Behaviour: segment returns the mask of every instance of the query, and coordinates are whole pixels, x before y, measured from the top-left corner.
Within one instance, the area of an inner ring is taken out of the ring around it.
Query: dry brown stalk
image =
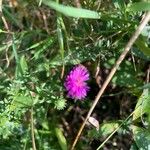
[[[0,0],[0,15],[4,25],[7,31],[10,32],[9,29],[8,23],[7,22],[2,12],[2,0]]]

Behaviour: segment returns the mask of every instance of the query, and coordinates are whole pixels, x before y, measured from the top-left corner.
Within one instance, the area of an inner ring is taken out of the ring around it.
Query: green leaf
[[[46,39],[33,45],[26,50],[35,49],[36,50],[34,54],[33,58],[37,59],[41,56],[44,51],[51,47],[52,47],[53,43],[54,45],[55,39],[52,38],[50,37]]]
[[[62,131],[60,128],[55,128],[55,132],[58,139],[58,141],[60,145],[62,150],[67,150],[67,143]]]
[[[123,10],[126,6],[125,5],[125,1],[123,0],[113,0],[114,5],[115,7],[120,9]]]
[[[135,43],[139,50],[141,50],[146,56],[150,56],[150,49],[142,37],[139,37],[136,41]]]
[[[114,122],[116,123],[113,122],[111,123],[107,123],[103,124],[101,128],[100,129],[100,133],[101,131],[102,135],[107,135],[113,132],[119,125],[119,123]]]
[[[64,59],[64,39],[62,31],[61,23],[62,21],[62,17],[59,15],[57,19],[57,33],[60,50],[60,54],[61,52],[62,59]]]
[[[32,103],[32,99],[28,96],[23,94],[18,94],[14,96],[14,100],[12,104],[13,104],[12,107],[12,108],[16,109],[14,108],[21,107],[19,108],[24,107],[31,107],[33,102]]]
[[[7,33],[7,31],[5,31],[1,29],[0,28],[0,33]]]
[[[78,18],[85,18],[96,19],[100,19],[100,13],[93,11],[85,9],[77,8],[69,6],[65,6],[52,1],[43,0],[42,2],[46,5],[59,12],[67,16]]]
[[[132,51],[132,52],[135,56],[140,58],[146,61],[150,61],[150,56],[147,56],[141,51],[137,48],[133,48]]]
[[[142,11],[149,11],[150,9],[150,2],[136,2],[138,3],[134,3],[126,9],[128,10],[126,11],[135,11],[133,12]]]
[[[150,93],[148,89],[144,89],[144,90],[138,101],[136,105],[134,114],[133,115],[133,120],[135,120],[145,113],[150,111]]]
[[[11,20],[11,23],[15,25],[21,29],[23,28],[23,24],[21,22],[13,13],[9,12],[7,8],[5,7],[3,7],[3,12],[5,17],[6,15],[9,20],[10,22]]]
[[[148,84],[144,84],[143,86],[139,87],[139,89],[149,89],[150,91],[150,83],[146,83]]]
[[[54,40],[55,41],[52,37],[49,37],[44,40],[36,43],[27,48],[26,51],[33,49],[35,49],[41,46],[41,47],[45,49],[46,48],[47,48],[47,44],[49,47],[52,43],[53,45]],[[43,47],[45,46],[46,44],[46,47]]]
[[[118,128],[119,124],[119,120],[118,122],[114,122],[104,123],[101,125],[100,126],[99,130],[98,131],[95,129],[94,129],[88,132],[90,133],[88,133],[89,137],[91,137],[98,138],[102,136],[106,136],[110,134],[117,128]]]
[[[137,145],[139,150],[149,150],[150,148],[150,133],[148,129],[144,129],[139,127],[133,126],[133,129],[134,139],[136,143],[136,145]]]
[[[20,59],[20,66],[22,70],[23,73],[25,74],[28,69],[28,67],[24,54]]]

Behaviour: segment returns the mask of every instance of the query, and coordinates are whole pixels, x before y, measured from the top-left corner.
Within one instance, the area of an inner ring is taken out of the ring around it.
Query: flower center
[[[81,86],[82,85],[82,81],[80,77],[79,76],[76,80],[76,84],[77,86]]]

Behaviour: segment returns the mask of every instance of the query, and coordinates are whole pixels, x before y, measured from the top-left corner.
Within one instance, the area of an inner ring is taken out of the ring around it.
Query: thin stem
[[[32,144],[33,150],[36,150],[35,138],[34,131],[34,125],[33,112],[33,106],[31,109],[31,130]]]
[[[8,24],[2,12],[2,0],[0,0],[0,15],[2,19],[4,25],[8,33],[10,32]]]
[[[117,70],[119,66],[124,59],[127,54],[138,37],[145,26],[148,22],[150,18],[150,12],[148,12],[142,20],[140,24],[135,32],[130,39],[126,45],[124,50],[118,59],[116,63],[112,69],[110,73],[104,83],[102,87],[98,93],[88,113],[77,134],[77,135],[72,145],[71,150],[74,150],[76,144],[83,130],[88,119],[91,115],[94,109],[103,93],[109,83]]]

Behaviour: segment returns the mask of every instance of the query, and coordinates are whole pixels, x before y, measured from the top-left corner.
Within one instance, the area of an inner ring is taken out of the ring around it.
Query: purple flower
[[[80,100],[86,97],[88,90],[89,92],[89,87],[86,82],[88,79],[89,81],[89,73],[87,69],[87,68],[82,65],[78,65],[74,67],[71,71],[67,77],[65,81],[65,84],[64,85],[66,89],[68,92],[68,96],[73,99],[77,100],[78,99]]]

